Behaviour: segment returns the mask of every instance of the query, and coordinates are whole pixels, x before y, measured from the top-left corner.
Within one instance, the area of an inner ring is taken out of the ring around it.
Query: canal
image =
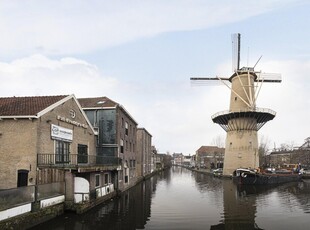
[[[87,230],[100,229],[104,230],[117,229],[150,229],[154,230],[167,229],[232,229],[236,230],[241,229],[294,229],[309,229],[310,221],[310,182],[296,182],[270,187],[256,187],[252,186],[238,187],[229,179],[223,179],[177,167],[173,167],[169,170],[160,173],[125,192],[119,197],[114,199],[83,214],[66,213],[48,222],[39,225],[32,229],[57,230]]]

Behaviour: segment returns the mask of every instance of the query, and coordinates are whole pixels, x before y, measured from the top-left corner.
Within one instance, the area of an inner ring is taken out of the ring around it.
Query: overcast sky
[[[74,94],[77,98],[106,96],[122,104],[138,123],[153,135],[153,144],[162,152],[193,154],[202,145],[211,145],[217,137],[226,138],[226,132],[210,120],[213,114],[229,108],[230,91],[224,86],[191,86],[189,77],[213,77],[217,75],[229,77],[232,73],[232,60],[231,33],[241,33],[241,66],[253,66],[261,55],[264,56],[255,68],[264,72],[282,73],[282,83],[267,83],[263,85],[257,102],[258,107],[269,108],[277,112],[275,119],[267,123],[259,132],[259,140],[263,137],[268,139],[271,148],[284,143],[299,145],[310,135],[310,14],[310,1],[270,0],[253,1],[243,0],[223,0],[219,1],[207,0],[97,0],[52,1],[32,0],[19,1],[9,0],[0,0],[0,97]]]

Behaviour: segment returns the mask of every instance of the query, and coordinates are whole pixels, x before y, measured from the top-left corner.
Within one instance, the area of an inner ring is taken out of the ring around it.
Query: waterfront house
[[[144,128],[137,128],[137,176],[140,177],[144,177],[152,173],[154,169],[153,159],[152,144],[152,135]]]
[[[185,167],[190,167],[191,160],[191,156],[189,155],[185,155],[184,154],[183,159],[182,165]]]
[[[68,209],[79,211],[81,206],[86,209],[93,201],[114,193],[115,172],[119,166],[119,160],[115,157],[104,158],[96,155],[96,139],[97,134],[74,95],[62,95],[56,96],[14,97],[0,98],[0,190],[12,189],[7,193],[17,191],[21,194],[31,195],[31,202],[39,203],[40,207],[47,207],[46,203],[42,203],[43,199],[61,195],[60,199],[51,201],[50,203],[65,202]]]
[[[201,146],[196,152],[196,166],[200,168],[212,169],[215,168],[222,168],[223,166],[224,156],[225,148],[220,148],[216,146]]]
[[[287,149],[283,148],[278,149],[274,149],[267,157],[266,156],[268,165],[276,167],[281,167],[285,164],[300,164],[304,167],[309,168],[310,166],[310,137],[308,137],[301,146]]]
[[[137,156],[136,136],[137,130],[137,123],[125,108],[120,104],[106,97],[97,97],[95,98],[79,98],[78,100],[92,125],[98,133],[97,146],[97,154],[100,156],[116,157],[121,159],[121,165],[118,169],[117,180],[118,182],[117,187],[121,192],[136,184],[138,179],[136,170]]]
[[[160,171],[161,170],[169,168],[172,166],[172,159],[171,155],[164,153],[155,152],[157,153],[155,154],[154,155],[154,162],[156,170]]]
[[[175,165],[179,165],[180,167],[183,163],[183,154],[181,153],[173,153],[172,157],[173,161],[174,166]]]

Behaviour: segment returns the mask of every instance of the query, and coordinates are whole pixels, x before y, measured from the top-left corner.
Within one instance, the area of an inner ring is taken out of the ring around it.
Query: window
[[[108,184],[109,182],[109,174],[105,173],[107,174],[104,174],[105,178],[105,180],[104,184]]]
[[[125,145],[127,151],[128,149],[128,141],[126,141],[126,147]]]
[[[124,143],[123,139],[120,139],[120,153],[124,153]]]
[[[99,187],[100,185],[100,174],[96,174],[95,177],[95,187]]]
[[[71,143],[67,142],[56,140],[55,149],[55,162],[58,163],[69,163],[69,148],[70,144]]]
[[[78,162],[76,163],[88,163],[88,147],[89,146],[85,145],[78,144],[78,156],[77,158]]]
[[[120,174],[118,174],[119,178],[118,177],[119,181],[122,181],[123,179],[123,171],[121,170],[117,172]]]
[[[125,134],[128,135],[128,124],[129,123],[125,122]]]

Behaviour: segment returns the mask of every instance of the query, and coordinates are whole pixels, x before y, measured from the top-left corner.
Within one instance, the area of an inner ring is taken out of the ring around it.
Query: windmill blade
[[[240,51],[241,37],[240,33],[234,33],[236,34],[232,34],[232,71],[234,72],[238,70],[239,70],[240,66]]]
[[[267,82],[278,83],[282,82],[281,75],[282,74],[276,73],[266,73],[256,72],[257,78],[255,81],[258,82]]]
[[[236,71],[235,74],[236,74],[240,84],[243,89],[244,94],[246,97],[248,102],[249,101],[251,103],[250,97],[249,96],[245,88],[246,88],[242,82],[239,73],[238,75],[238,71]],[[245,100],[243,97],[242,99],[245,101]],[[249,78],[249,75],[248,76]]]
[[[190,78],[192,87],[193,86],[218,86],[222,85],[222,81],[221,83],[220,79],[229,81],[229,78],[210,77],[193,77],[191,78]]]

